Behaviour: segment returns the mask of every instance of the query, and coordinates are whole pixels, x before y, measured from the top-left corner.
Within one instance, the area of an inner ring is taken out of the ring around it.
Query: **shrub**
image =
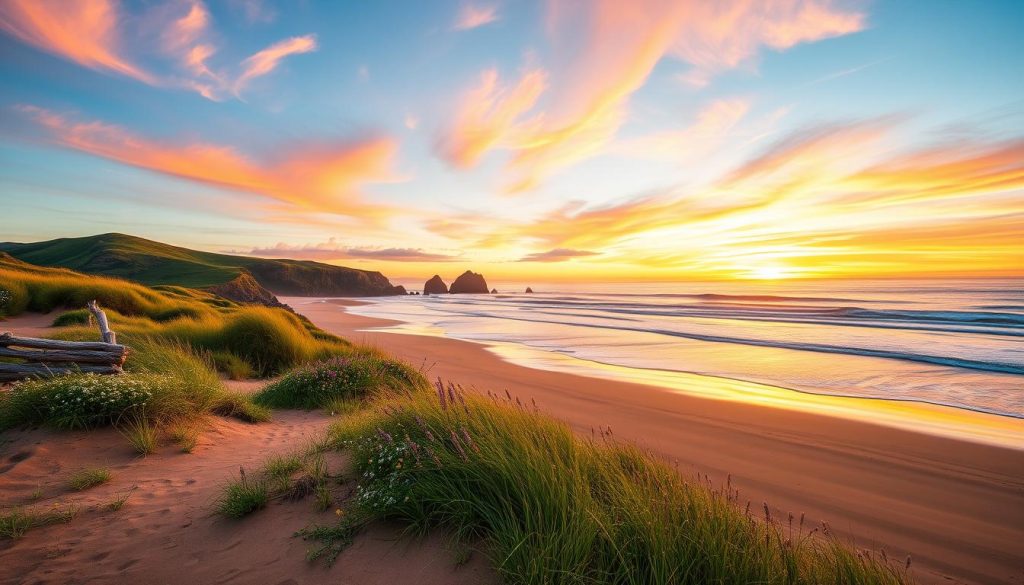
[[[904,571],[875,556],[861,554],[830,537],[813,536],[801,527],[798,534],[786,532],[770,515],[758,520],[738,506],[735,490],[685,482],[677,471],[643,450],[606,437],[591,440],[579,437],[566,425],[509,401],[468,396],[450,387],[433,396],[424,393],[385,402],[337,422],[331,431],[336,443],[350,450],[361,479],[355,497],[355,514],[367,517],[387,517],[409,522],[416,530],[441,525],[466,538],[484,538],[505,583],[518,583],[807,584],[865,583],[894,584],[910,582]]]
[[[9,428],[22,425],[48,424],[62,429],[79,429],[108,425],[134,411],[143,409],[152,399],[155,393],[161,392],[168,383],[169,377],[161,375],[113,376],[103,376],[91,374],[65,374],[46,379],[26,381],[15,385],[0,402],[0,428]]]
[[[339,400],[361,400],[385,393],[407,394],[427,387],[428,383],[420,373],[404,363],[371,353],[353,353],[347,356],[334,358],[301,367],[288,373],[280,380],[269,385],[254,396],[254,402],[273,408],[301,408],[308,409],[323,408]]]
[[[79,471],[72,475],[68,482],[70,488],[77,491],[81,491],[109,482],[112,476],[108,468],[87,468]]]

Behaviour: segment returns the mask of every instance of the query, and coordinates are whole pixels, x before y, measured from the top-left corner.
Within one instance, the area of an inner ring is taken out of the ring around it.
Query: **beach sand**
[[[683,474],[707,474],[715,484],[725,482],[728,475],[756,510],[766,501],[778,516],[806,514],[807,523],[827,522],[832,532],[845,539],[855,534],[857,547],[884,548],[891,559],[912,555],[914,574],[923,583],[1024,583],[1024,451],[808,412],[701,398],[655,387],[523,367],[503,361],[483,345],[446,338],[365,331],[395,323],[346,313],[342,308],[360,301],[319,302],[301,298],[282,299],[322,328],[355,341],[379,347],[417,366],[423,364],[430,375],[480,390],[508,391],[526,401],[534,399],[542,410],[568,422],[581,433],[609,425],[617,437],[636,441],[678,463]]]

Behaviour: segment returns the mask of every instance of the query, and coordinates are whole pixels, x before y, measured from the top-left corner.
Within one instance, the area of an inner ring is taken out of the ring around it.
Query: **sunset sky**
[[[0,240],[27,241],[119,231],[203,250],[310,259],[379,270],[392,277],[452,276],[468,268],[503,279],[681,280],[686,279],[933,275],[1024,275],[1024,2],[753,0],[722,1],[378,2],[222,1],[0,0]]]

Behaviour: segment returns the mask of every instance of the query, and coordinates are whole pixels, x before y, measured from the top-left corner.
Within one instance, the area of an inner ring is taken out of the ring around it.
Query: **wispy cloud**
[[[496,147],[520,149],[532,138],[527,129],[532,123],[521,124],[518,120],[525,113],[532,109],[547,86],[547,74],[541,70],[526,71],[516,84],[510,86],[501,84],[497,70],[489,68],[481,74],[479,84],[464,96],[451,127],[439,138],[438,145],[441,155],[452,164],[463,168],[475,165],[483,154]]]
[[[10,0],[0,3],[0,29],[23,42],[88,68],[127,76],[152,85],[159,83],[157,77],[123,56],[126,51],[119,30],[119,12],[117,4],[109,0],[84,0],[77,2],[67,2],[60,0]]]
[[[836,9],[829,0],[782,1],[763,3],[741,1],[717,2],[662,0],[573,2],[558,0],[550,2],[546,26],[557,68],[528,67],[516,82],[500,81],[497,71],[486,70],[480,82],[465,93],[451,125],[443,130],[437,152],[455,166],[471,166],[492,149],[510,150],[508,190],[527,190],[557,170],[602,152],[626,120],[629,97],[642,87],[658,62],[668,55],[687,64],[706,81],[722,71],[743,65],[755,59],[762,46],[780,51],[802,43],[855,32],[866,25],[863,13]]]
[[[391,167],[398,145],[388,137],[374,137],[331,143],[311,143],[287,146],[276,152],[271,160],[257,161],[231,146],[193,141],[182,143],[148,138],[135,134],[124,128],[94,120],[82,121],[35,106],[18,106],[19,110],[45,130],[45,138],[55,144],[125,164],[197,182],[265,196],[306,212],[354,215],[369,221],[390,217],[392,209],[363,201],[359,192],[364,185],[398,180]]]
[[[461,7],[459,12],[453,25],[453,29],[463,31],[477,28],[492,23],[500,19],[496,5],[476,5],[469,3],[465,3]]]
[[[154,6],[142,14],[131,15],[140,31],[155,31],[153,35],[133,35],[134,46],[127,46],[124,33],[129,16],[113,0],[84,0],[72,2],[57,0],[12,0],[0,4],[0,30],[27,44],[94,70],[126,76],[154,86],[191,89],[212,100],[222,100],[232,94],[237,95],[252,79],[271,74],[287,56],[316,51],[316,36],[311,34],[282,40],[248,57],[235,67],[214,67],[211,62],[219,52],[212,38],[212,16],[203,0],[179,0]],[[127,55],[161,54],[166,60],[144,67],[134,62]]]
[[[519,262],[560,262],[578,258],[596,256],[601,254],[599,252],[562,248],[558,248],[547,251],[529,254],[521,258]]]
[[[338,242],[336,238],[330,238],[328,241],[314,244],[288,244],[280,242],[271,247],[256,247],[244,253],[260,257],[306,259],[326,261],[349,259],[370,259],[400,262],[444,262],[460,260],[460,256],[425,251],[420,248],[395,248],[348,246]]]
[[[317,42],[315,34],[291,38],[281,41],[251,56],[242,62],[243,71],[234,82],[234,89],[237,94],[243,87],[253,79],[269,74],[277,68],[281,60],[291,55],[307,53],[317,50]]]

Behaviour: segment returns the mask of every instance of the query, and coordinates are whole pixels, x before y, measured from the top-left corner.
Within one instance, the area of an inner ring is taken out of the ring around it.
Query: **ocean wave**
[[[618,327],[605,324],[594,324],[579,322],[563,322],[515,316],[503,316],[499,318],[528,322],[553,323],[563,325],[656,334],[666,336],[718,343],[736,344],[825,353],[866,356],[939,365],[992,372],[1024,375],[1024,365],[954,357],[897,351],[887,349],[812,343],[798,343],[779,340],[771,340],[702,334],[654,328]],[[475,315],[481,317],[494,317],[485,313]]]

